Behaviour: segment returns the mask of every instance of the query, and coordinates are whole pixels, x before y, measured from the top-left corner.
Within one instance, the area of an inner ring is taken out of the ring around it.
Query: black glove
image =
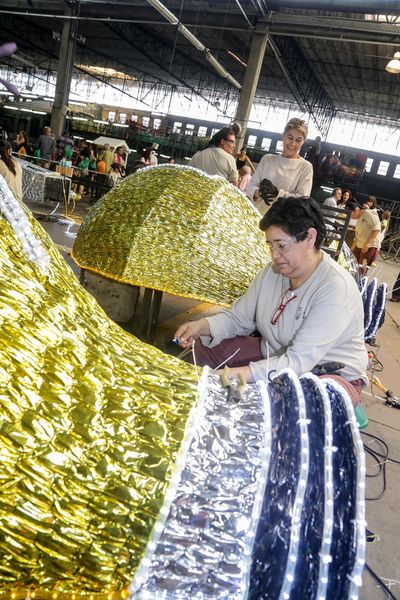
[[[346,366],[342,363],[333,361],[331,362],[317,364],[311,371],[314,375],[319,376],[329,374],[339,374],[340,370]]]
[[[265,178],[261,182],[259,188],[259,193],[262,199],[268,204],[279,195],[279,191],[277,187],[273,185],[271,181]]]

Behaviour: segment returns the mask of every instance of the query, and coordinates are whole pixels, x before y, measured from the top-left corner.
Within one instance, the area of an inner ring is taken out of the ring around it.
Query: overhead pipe
[[[381,14],[400,15],[400,4],[399,0],[351,0],[330,0],[328,7],[326,1],[318,0],[257,0],[258,3],[263,6],[264,10],[277,10],[283,8],[299,9],[320,10],[332,12],[342,12],[372,14]]]
[[[159,0],[147,0],[148,3],[156,10],[170,23],[178,26],[178,30],[199,52],[204,52],[207,60],[218,73],[218,74],[224,78],[235,87],[240,90],[242,86],[223,66],[213,55],[210,50],[205,47],[197,37],[193,35],[165,5]]]

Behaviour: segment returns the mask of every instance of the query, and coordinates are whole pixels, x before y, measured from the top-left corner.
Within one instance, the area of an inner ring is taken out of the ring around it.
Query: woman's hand
[[[193,344],[193,340],[197,340],[201,336],[210,336],[210,330],[209,323],[207,319],[203,318],[195,321],[190,321],[179,326],[174,335],[175,340],[178,340],[179,345],[185,348],[189,347]]]
[[[229,368],[229,377],[233,378],[238,376],[240,373],[248,384],[249,383],[254,381],[253,377],[252,372],[249,366],[243,366],[245,367],[241,367]],[[222,375],[223,369],[219,369],[217,372]]]

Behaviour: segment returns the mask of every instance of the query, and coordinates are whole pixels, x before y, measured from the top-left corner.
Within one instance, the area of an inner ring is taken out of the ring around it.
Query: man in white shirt
[[[332,193],[332,195],[325,199],[323,203],[324,205],[333,207],[337,207],[337,206],[341,199],[342,192],[341,188],[335,188]]]
[[[200,169],[209,175],[220,175],[234,185],[238,187],[238,173],[235,160],[233,154],[235,147],[236,139],[234,130],[229,127],[224,127],[213,136],[210,141],[208,147],[203,150],[196,153],[192,158],[189,164],[193,167]]]

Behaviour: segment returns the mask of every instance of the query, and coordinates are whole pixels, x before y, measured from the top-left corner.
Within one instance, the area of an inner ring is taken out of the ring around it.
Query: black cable
[[[388,447],[384,440],[375,435],[362,431],[361,430],[361,434],[374,439],[381,443],[383,445],[388,449]],[[374,450],[375,454],[382,458],[386,458],[389,461],[398,464],[400,464],[400,460],[392,458],[387,454],[382,454],[380,453],[376,450]]]
[[[366,474],[367,477],[378,477],[382,474],[382,489],[378,496],[374,497],[366,498],[366,500],[373,501],[381,499],[385,493],[386,489],[386,466],[388,458],[389,452],[388,446],[385,441],[378,437],[372,434],[364,433],[364,434],[381,444],[384,449],[384,454],[372,449],[364,444],[364,448],[365,452],[371,456],[376,462],[375,466],[379,468],[378,469],[377,473],[371,474]],[[382,457],[384,460],[380,460]]]
[[[373,570],[367,563],[365,563],[365,567],[366,569],[375,580],[381,585],[384,590],[392,600],[398,600],[391,590],[390,589],[383,581]]]

